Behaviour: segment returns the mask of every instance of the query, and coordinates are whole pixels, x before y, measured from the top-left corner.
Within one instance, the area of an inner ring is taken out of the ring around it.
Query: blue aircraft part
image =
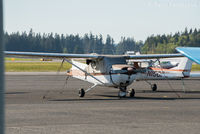
[[[199,64],[200,64],[200,47],[177,47],[176,50],[191,60]]]

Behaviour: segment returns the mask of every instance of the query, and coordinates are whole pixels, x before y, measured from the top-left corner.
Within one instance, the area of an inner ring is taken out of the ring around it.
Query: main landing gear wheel
[[[131,89],[129,93],[130,98],[131,97],[134,97],[135,95],[135,90],[133,89]]]
[[[85,90],[83,88],[79,90],[79,97],[84,97],[85,93]]]
[[[155,84],[151,85],[152,91],[157,91],[157,86],[158,85]]]

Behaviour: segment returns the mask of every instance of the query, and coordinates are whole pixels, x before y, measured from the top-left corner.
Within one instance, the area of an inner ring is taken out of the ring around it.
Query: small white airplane
[[[190,77],[191,66],[193,61],[200,64],[200,47],[177,47],[176,50],[181,53],[173,54],[157,54],[135,55],[108,55],[86,54],[75,54],[53,53],[42,53],[26,52],[22,52],[4,51],[5,55],[19,56],[40,57],[59,58],[63,59],[63,62],[66,61],[71,64],[72,64],[72,68],[68,71],[68,75],[81,80],[89,82],[95,84],[89,88],[85,90],[82,87],[79,91],[79,96],[84,97],[86,92],[90,91],[92,89],[97,86],[101,86],[114,87],[119,89],[118,96],[121,97],[125,97],[129,92],[130,97],[134,97],[135,93],[134,88],[127,92],[127,87],[135,81],[138,80],[142,80],[165,79],[180,79]],[[79,62],[73,60],[73,58],[82,58],[86,59],[86,64]],[[157,90],[157,84],[150,84],[153,91]],[[133,64],[127,64],[130,62],[126,61],[131,59]],[[142,66],[142,63],[144,63],[147,62],[146,67]]]

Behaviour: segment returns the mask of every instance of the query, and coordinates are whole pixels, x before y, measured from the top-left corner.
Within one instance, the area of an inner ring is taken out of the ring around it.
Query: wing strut
[[[168,84],[175,93],[179,99],[180,97],[180,96],[174,89],[167,78],[167,76],[166,76],[164,71],[163,70],[162,66],[161,65],[160,59],[157,59],[159,63],[161,70],[168,83]]]

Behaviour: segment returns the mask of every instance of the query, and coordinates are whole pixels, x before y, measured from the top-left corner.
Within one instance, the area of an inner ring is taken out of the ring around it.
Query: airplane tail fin
[[[190,75],[192,65],[192,61],[189,59],[185,57],[181,57],[183,58],[178,58],[176,62],[177,62],[177,66],[172,69],[175,69],[179,71],[183,74],[184,77],[189,77]]]
[[[200,64],[200,53],[199,55],[200,51],[200,47],[177,47],[176,50],[186,57],[192,61],[197,62],[195,63]],[[186,69],[190,68],[191,71],[191,63],[187,63],[189,64],[186,66]],[[191,76],[189,72],[190,77],[194,75],[193,74],[192,72]],[[188,73],[183,73],[186,75],[188,75]],[[200,74],[196,75],[194,76],[200,76],[198,75]]]

